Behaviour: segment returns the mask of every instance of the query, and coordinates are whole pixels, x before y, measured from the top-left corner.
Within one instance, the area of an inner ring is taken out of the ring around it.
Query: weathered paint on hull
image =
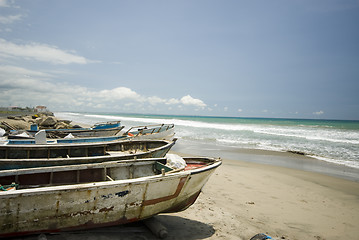
[[[127,223],[144,219],[163,212],[171,212],[183,210],[194,202],[209,177],[220,164],[220,162],[204,171],[191,173],[187,171],[161,176],[144,177],[133,180],[123,180],[63,186],[28,189],[0,193],[0,237],[16,236],[44,232],[55,232],[69,230],[89,228]]]

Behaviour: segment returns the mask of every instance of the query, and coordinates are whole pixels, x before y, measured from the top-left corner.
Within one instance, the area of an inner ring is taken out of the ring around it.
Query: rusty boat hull
[[[160,213],[181,211],[193,204],[210,176],[221,163],[220,160],[205,158],[185,158],[188,167],[179,171],[164,166],[166,159],[145,159],[136,161],[132,160],[83,165],[50,167],[31,169],[9,170],[0,171],[0,184],[4,185],[14,182],[19,184],[17,190],[0,192],[0,237],[6,237],[91,228],[128,223],[145,219]]]

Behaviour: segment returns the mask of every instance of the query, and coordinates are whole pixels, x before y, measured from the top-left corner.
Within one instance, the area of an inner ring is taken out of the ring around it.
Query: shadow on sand
[[[156,236],[141,222],[132,223],[124,225],[100,228],[78,231],[55,233],[51,233],[43,235],[35,235],[23,237],[11,238],[11,240],[76,240],[119,240],[117,239],[126,240],[152,240],[161,239]],[[163,226],[167,228],[168,236],[164,239],[187,240],[193,240],[204,239],[212,236],[215,232],[214,228],[210,225],[204,223],[181,217],[168,215],[159,215],[155,217]]]

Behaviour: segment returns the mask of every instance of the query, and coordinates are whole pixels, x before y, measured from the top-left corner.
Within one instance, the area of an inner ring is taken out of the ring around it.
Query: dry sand
[[[318,174],[271,166],[250,163],[230,161],[224,161],[223,165],[217,171],[208,182],[196,204],[186,211],[173,215],[179,216],[210,225],[216,231],[205,239],[248,239],[257,233],[264,232],[277,239],[358,239],[359,233],[359,183],[334,178]]]
[[[194,205],[182,212],[173,214],[162,214],[156,217],[168,230],[169,234],[167,239],[189,240],[202,239],[239,239],[248,240],[257,233],[266,233],[275,239],[321,240],[358,239],[359,233],[359,183],[315,173],[268,165],[229,160],[224,160],[222,164],[211,177]],[[118,226],[88,231],[47,235],[47,239],[87,239],[91,240],[136,239],[157,239],[141,224]],[[275,153],[290,158],[290,154]],[[27,237],[26,239],[37,239],[34,237]]]

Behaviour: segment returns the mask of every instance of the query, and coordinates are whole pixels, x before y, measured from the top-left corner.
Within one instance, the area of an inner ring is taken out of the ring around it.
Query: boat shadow
[[[211,236],[215,233],[215,229],[209,224],[190,219],[182,217],[170,215],[159,215],[155,218],[166,227],[168,232],[168,236],[167,239],[186,240],[190,240],[203,239],[207,238]]]
[[[154,240],[161,239],[153,234],[145,225],[142,221],[118,226],[97,228],[81,231],[76,231],[56,233],[51,233],[43,235],[35,235],[18,238],[11,238],[11,240],[78,240],[119,240],[117,239],[126,240]],[[214,228],[208,224],[182,217],[169,215],[158,215],[154,218],[159,222],[167,229],[168,235],[165,239],[184,240],[193,240],[204,239],[212,236],[215,232]]]

